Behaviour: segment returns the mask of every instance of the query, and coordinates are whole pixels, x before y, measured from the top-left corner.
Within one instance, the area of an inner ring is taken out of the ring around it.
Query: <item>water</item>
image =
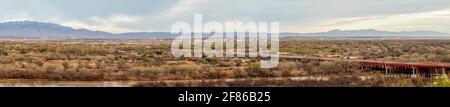
[[[21,79],[0,79],[0,87],[131,87],[137,84],[143,83],[154,82],[161,82],[159,81],[57,81],[43,80]],[[265,78],[263,79],[278,80],[286,79],[297,80],[311,80],[322,81],[326,81],[331,77],[325,76],[303,76],[299,77],[279,77]],[[264,78],[240,78],[236,79],[218,79],[196,80],[162,80],[165,82],[191,82],[224,81],[233,81],[249,79],[256,79],[254,80],[262,79]],[[370,78],[370,76],[361,76],[360,79],[363,80]]]
[[[8,79],[6,80],[0,80],[0,87],[130,87],[136,84],[140,82],[134,81],[56,81],[40,80],[36,80],[16,79]]]

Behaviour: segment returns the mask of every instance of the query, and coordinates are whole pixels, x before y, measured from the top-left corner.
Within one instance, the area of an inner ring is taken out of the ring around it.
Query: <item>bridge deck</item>
[[[380,66],[400,67],[422,67],[427,68],[425,67],[434,68],[445,68],[450,69],[450,64],[448,63],[423,63],[405,62],[391,62],[368,60],[351,60],[347,59],[331,58],[312,57],[302,56],[284,55],[280,55],[280,58],[291,59],[312,59],[326,61],[339,61],[354,62],[367,65]]]

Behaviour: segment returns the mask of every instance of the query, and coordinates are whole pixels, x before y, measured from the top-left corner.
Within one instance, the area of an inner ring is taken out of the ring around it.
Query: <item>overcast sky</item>
[[[450,0],[0,0],[0,22],[28,20],[55,23],[76,28],[82,28],[112,32],[114,33],[144,31],[170,31],[170,26],[177,21],[193,22],[193,13],[202,13],[204,21],[217,21],[222,22],[235,20],[248,21],[280,22],[280,32],[318,32],[339,29],[347,30],[354,29],[374,29],[390,31],[402,31],[425,30],[437,31],[450,33]]]

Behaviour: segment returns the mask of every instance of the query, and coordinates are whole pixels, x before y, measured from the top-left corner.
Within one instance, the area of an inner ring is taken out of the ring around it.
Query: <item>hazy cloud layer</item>
[[[252,21],[273,21],[280,22],[281,32],[314,32],[325,31],[333,29],[368,29],[372,28],[376,29],[392,31],[433,30],[433,31],[450,32],[450,0],[2,0],[0,3],[0,22],[23,20],[30,20],[56,23],[77,28],[83,28],[113,32],[117,33],[121,32],[142,31],[170,31],[170,26],[177,21],[186,21],[192,23],[194,13],[198,13],[203,14],[204,21],[229,21],[233,20]]]

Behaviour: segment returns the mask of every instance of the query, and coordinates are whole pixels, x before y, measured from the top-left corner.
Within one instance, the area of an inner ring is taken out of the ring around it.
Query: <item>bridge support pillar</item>
[[[391,73],[389,68],[387,67],[385,67],[385,70],[386,74],[390,74]]]
[[[386,74],[388,74],[388,69],[390,68],[388,68],[386,63],[383,61],[384,66]]]
[[[412,77],[416,77],[416,72],[415,67],[412,67],[413,71],[412,69]]]
[[[443,66],[442,71],[443,76],[447,78],[446,73],[446,67],[445,69]]]

